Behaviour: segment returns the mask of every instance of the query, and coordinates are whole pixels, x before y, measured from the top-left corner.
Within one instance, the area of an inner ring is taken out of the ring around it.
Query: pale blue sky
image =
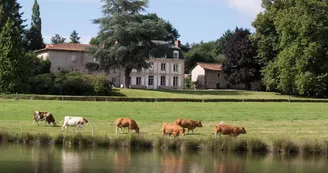
[[[204,41],[206,42],[218,39],[226,29],[233,29],[237,26],[251,29],[251,24],[255,17],[261,10],[261,0],[149,0],[149,8],[146,10],[151,13],[156,13],[161,17],[171,22],[175,28],[177,28],[181,36],[179,39],[184,43],[188,42],[190,43]],[[51,36],[57,33],[68,38],[73,29],[77,31],[81,37],[81,43],[88,43],[91,37],[96,36],[98,31],[98,25],[92,24],[91,20],[102,16],[101,8],[102,4],[99,0],[38,0],[40,7],[42,22],[42,32],[45,42],[49,44]],[[34,0],[17,0],[24,7],[20,10],[24,13],[24,18],[29,25],[31,16]]]

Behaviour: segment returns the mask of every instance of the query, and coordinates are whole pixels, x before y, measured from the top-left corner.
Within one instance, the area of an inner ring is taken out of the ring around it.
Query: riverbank
[[[253,138],[234,138],[222,136],[215,138],[213,137],[201,139],[188,139],[184,137],[174,138],[164,137],[160,137],[153,139],[149,139],[141,135],[127,135],[108,138],[108,136],[95,136],[83,135],[79,133],[72,135],[59,134],[53,137],[45,133],[34,134],[28,133],[15,133],[13,134],[1,131],[0,134],[0,142],[5,143],[16,143],[42,145],[53,145],[63,147],[104,147],[123,148],[147,150],[158,149],[158,150],[183,151],[200,151],[223,152],[242,152],[259,153],[293,154],[314,155],[324,155],[328,154],[328,141],[326,140],[318,141],[320,140],[297,142],[287,139],[278,139],[267,143],[259,139]]]

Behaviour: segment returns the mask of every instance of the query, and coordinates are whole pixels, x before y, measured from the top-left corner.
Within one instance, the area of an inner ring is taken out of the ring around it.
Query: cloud
[[[231,8],[238,10],[241,13],[248,15],[248,17],[255,18],[257,15],[259,13],[264,10],[263,9],[261,6],[262,0],[225,0]]]

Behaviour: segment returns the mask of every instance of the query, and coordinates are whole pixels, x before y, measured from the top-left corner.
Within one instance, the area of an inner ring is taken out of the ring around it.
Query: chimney
[[[181,41],[179,40],[175,40],[175,45],[176,47],[180,47],[181,45]]]

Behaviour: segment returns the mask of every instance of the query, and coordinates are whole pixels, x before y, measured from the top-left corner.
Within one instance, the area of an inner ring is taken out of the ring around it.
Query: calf
[[[241,134],[246,134],[246,131],[244,127],[238,127],[227,125],[226,125],[222,122],[220,123],[215,125],[214,128],[215,136],[217,136],[217,134],[222,135],[220,134],[227,135],[237,138],[236,137]]]
[[[88,124],[88,119],[86,118],[79,117],[75,117],[65,116],[64,118],[64,122],[62,127],[62,131],[63,133],[63,128],[66,127],[66,132],[68,132],[68,126],[76,126],[77,128],[76,127],[76,132],[78,132],[78,129],[81,128],[82,128],[83,132],[84,132],[83,126],[84,124]]]
[[[137,134],[138,132],[139,134],[139,128],[135,120],[128,118],[117,118],[115,122],[116,124],[116,134],[118,133],[118,129],[120,129],[121,133],[123,133],[122,128],[123,127],[128,127],[128,132],[132,133],[131,132],[131,130],[135,130]]]
[[[195,129],[197,127],[203,127],[201,121],[198,121],[186,119],[176,119],[175,121],[175,125],[176,124],[184,128],[187,128],[188,130],[188,135],[190,130],[191,130],[193,134],[193,129]]]
[[[185,132],[184,128],[183,128],[180,126],[176,124],[166,123],[164,123],[162,127],[162,136],[166,135],[164,134],[169,134],[170,137],[171,135],[171,134],[175,137],[179,136],[180,135],[184,136]]]
[[[57,124],[53,116],[50,112],[45,112],[35,111],[33,115],[33,126],[35,123],[35,121],[38,125],[39,127],[39,123],[37,122],[41,121],[45,121],[45,125],[48,121],[48,124],[53,123],[53,126],[56,126]]]

